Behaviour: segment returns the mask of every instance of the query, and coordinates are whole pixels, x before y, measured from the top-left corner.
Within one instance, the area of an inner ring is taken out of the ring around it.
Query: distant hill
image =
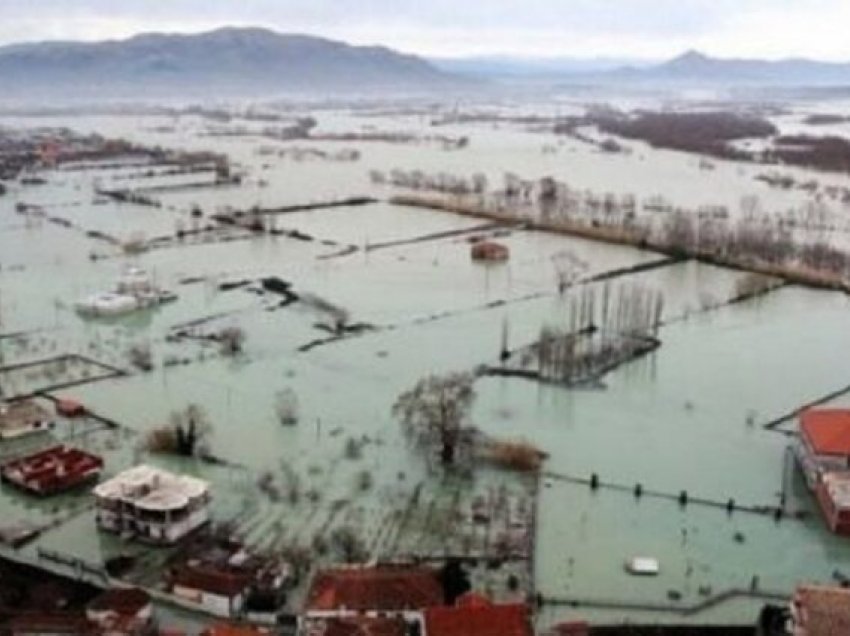
[[[507,55],[482,55],[468,57],[446,58],[430,58],[430,62],[440,69],[450,72],[474,76],[497,78],[557,77],[567,74],[604,72],[628,66],[637,67],[644,67],[656,62],[620,57],[595,57],[591,58],[571,57],[523,57]]]
[[[772,61],[753,59],[728,59],[711,57],[696,51],[689,51],[668,61],[644,68],[624,67],[592,75],[593,80],[605,82],[615,81],[684,84],[775,85],[780,86],[803,85],[821,86],[830,85],[850,85],[850,63],[836,63],[794,58]],[[585,82],[591,75],[573,75]]]
[[[312,36],[285,34],[258,28],[224,28],[202,34],[142,34],[123,40],[92,42],[41,42],[0,47],[0,83],[5,97],[17,99],[63,97],[78,98],[214,96],[296,94],[314,94],[329,97],[346,94],[427,92],[461,86],[463,80],[434,66],[421,58],[378,46],[362,47]]]

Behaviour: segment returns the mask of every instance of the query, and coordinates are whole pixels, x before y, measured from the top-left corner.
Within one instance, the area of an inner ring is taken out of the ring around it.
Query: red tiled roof
[[[495,604],[485,605],[475,604],[458,607],[433,607],[425,610],[426,633],[431,636],[533,636],[527,605],[522,604]]]
[[[70,446],[57,445],[5,463],[0,470],[4,478],[20,487],[43,494],[47,494],[70,488],[97,475],[103,467],[103,460],[98,456]]]
[[[89,610],[97,612],[106,611],[110,611],[125,615],[134,616],[146,607],[151,604],[151,596],[146,592],[138,588],[113,588],[107,590],[90,602],[88,606]]]
[[[230,598],[234,597],[241,593],[249,586],[251,579],[250,575],[243,573],[236,573],[226,572],[210,568],[180,567],[172,574],[172,584],[186,588],[202,591]]]
[[[68,612],[44,613],[38,612],[21,612],[13,615],[6,623],[6,627],[14,634],[68,634],[83,635],[96,633],[96,626],[80,613]]]
[[[420,609],[444,604],[444,593],[435,571],[429,568],[417,567],[382,566],[378,567],[358,567],[331,569],[318,572],[312,582],[305,607],[309,611],[323,611],[340,609],[359,610],[392,610]]]
[[[817,586],[800,586],[794,597],[795,612],[799,619],[795,626],[811,636],[847,636],[850,632],[850,590],[835,587]]]
[[[242,625],[224,622],[220,622],[212,625],[201,632],[201,636],[260,636],[269,634],[269,630],[251,625]]]
[[[850,409],[810,409],[802,413],[800,417],[800,430],[814,451],[818,454],[850,456]]]
[[[455,604],[458,607],[474,607],[491,606],[492,604],[490,600],[484,595],[474,592],[466,592],[456,599]]]
[[[311,619],[305,623],[304,636],[405,636],[407,632],[407,627],[403,619],[399,618],[353,616],[349,617],[337,617],[325,619]]]

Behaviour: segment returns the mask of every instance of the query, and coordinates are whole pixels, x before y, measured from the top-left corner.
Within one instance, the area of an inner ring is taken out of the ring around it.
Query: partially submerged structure
[[[850,471],[850,409],[808,409],[801,414],[799,420],[799,439],[795,451],[809,487],[814,488],[824,473],[836,471]]]
[[[498,242],[484,240],[473,243],[470,249],[470,254],[473,261],[482,262],[503,262],[508,260],[510,255],[508,247]]]
[[[53,427],[54,421],[49,411],[33,400],[20,400],[20,401],[0,403],[0,440],[9,439],[43,431]]]
[[[170,566],[167,584],[172,593],[184,600],[196,604],[208,613],[224,618],[245,618],[256,623],[275,623],[279,609],[285,600],[285,587],[291,580],[291,566],[279,557],[251,553],[241,542],[203,538],[186,546],[186,555]]]
[[[161,289],[157,286],[148,272],[136,267],[129,267],[124,272],[113,290],[94,294],[78,301],[75,305],[77,312],[84,316],[100,317],[117,316],[158,305],[176,299],[176,294]]]
[[[73,447],[58,445],[9,461],[0,467],[0,475],[4,481],[33,494],[44,496],[69,490],[91,481],[97,480],[103,467],[103,461],[101,457]]]
[[[799,425],[799,436],[794,448],[794,452],[809,488],[814,492],[825,520],[831,531],[843,535],[850,535],[850,409],[809,409],[801,414]]]
[[[140,465],[125,471],[95,487],[93,491],[96,501],[98,527],[131,538],[157,544],[173,544],[208,522],[210,497],[208,482],[191,476],[174,474],[146,465]]]

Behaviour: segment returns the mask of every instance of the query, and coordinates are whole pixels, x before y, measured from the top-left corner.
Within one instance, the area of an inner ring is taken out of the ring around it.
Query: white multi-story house
[[[140,465],[123,472],[95,487],[93,491],[96,500],[97,524],[102,529],[140,540],[158,544],[172,544],[209,521],[209,505],[210,501],[209,484],[201,479],[185,475],[177,475],[146,465]]]

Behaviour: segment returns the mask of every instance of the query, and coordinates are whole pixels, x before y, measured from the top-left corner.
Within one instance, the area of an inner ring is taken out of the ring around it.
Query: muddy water
[[[804,194],[776,192],[753,180],[759,168],[724,162],[707,172],[690,156],[638,147],[629,155],[603,155],[580,143],[566,140],[554,156],[540,153],[550,137],[501,125],[429,127],[427,118],[361,118],[345,113],[319,113],[320,130],[345,131],[364,126],[471,137],[469,149],[447,152],[433,144],[323,143],[325,150],[357,146],[364,158],[357,163],[297,162],[255,153],[269,139],[201,137],[199,120],[179,120],[174,133],[151,133],[150,128],[171,122],[161,118],[93,118],[14,120],[7,125],[62,125],[176,147],[224,151],[247,168],[247,183],[240,187],[156,192],[162,208],[112,203],[93,205],[94,180],[121,182],[112,171],[58,172],[47,186],[13,190],[0,201],[1,333],[42,329],[26,340],[0,340],[0,349],[8,361],[44,358],[60,352],[79,352],[126,367],[126,350],[135,343],[151,344],[158,367],[150,373],[80,386],[66,392],[128,428],[126,433],[93,432],[86,443],[106,456],[109,473],[144,459],[201,474],[215,483],[216,516],[229,519],[248,509],[246,531],[257,544],[268,544],[278,531],[305,544],[323,525],[359,519],[369,533],[421,482],[439,484],[404,441],[389,411],[396,396],[425,374],[468,369],[496,359],[504,329],[517,347],[534,339],[543,323],[565,319],[566,301],[557,295],[552,257],[568,249],[587,263],[584,277],[657,259],[645,252],[513,229],[502,239],[511,249],[511,262],[499,267],[473,265],[464,235],[369,251],[366,246],[475,227],[478,221],[384,204],[280,215],[276,227],[310,233],[317,241],[272,237],[170,246],[128,259],[82,232],[13,213],[16,201],[38,204],[82,228],[125,237],[170,234],[194,204],[210,213],[222,207],[278,206],[363,194],[385,197],[389,191],[369,185],[368,169],[414,168],[487,174],[496,183],[506,169],[531,178],[551,173],[582,189],[663,196],[686,207],[715,202],[735,206],[742,195],[757,194],[778,210],[803,203]],[[757,424],[848,382],[846,300],[843,296],[787,288],[755,301],[710,311],[702,309],[731,296],[740,273],[684,262],[630,277],[666,292],[663,345],[655,354],[608,375],[605,390],[568,391],[517,380],[479,380],[474,423],[492,434],[526,438],[548,451],[547,472],[583,477],[595,472],[604,481],[750,504],[776,506],[781,487],[785,436],[760,430]],[[827,580],[835,568],[850,570],[850,547],[824,532],[816,515],[802,521],[736,513],[604,491],[545,477],[541,489],[536,588],[543,596],[666,602],[669,589],[678,590],[684,606],[701,600],[700,588],[747,587],[755,574],[763,588],[787,593],[799,579]],[[109,322],[83,321],[71,310],[74,299],[109,287],[128,261],[147,268],[180,299],[155,311]],[[191,401],[203,404],[214,430],[210,449],[234,465],[220,468],[148,457],[136,450],[145,432]],[[216,282],[230,276],[256,279],[271,274],[292,282],[297,292],[316,295],[348,310],[352,320],[372,324],[376,330],[301,352],[303,345],[328,335],[315,327],[328,316],[303,304],[277,309],[278,298],[241,289],[219,292]],[[80,513],[30,545],[68,550],[94,562],[122,549],[115,539],[95,533],[91,513]],[[210,328],[239,325],[248,333],[244,356],[224,359],[212,344],[164,341],[171,326],[216,314]],[[322,497],[316,506],[268,502],[256,493],[256,475],[263,470],[281,474],[283,462]],[[39,523],[62,516],[80,497],[38,505],[4,488],[0,494],[2,517]],[[284,428],[274,419],[274,394],[286,386],[299,394],[301,424]],[[640,553],[660,558],[662,576],[637,582],[623,573],[623,560]],[[758,602],[737,601],[712,609],[709,619],[749,621],[758,609]],[[600,620],[640,617],[671,621],[670,615],[596,610],[581,613]],[[352,480],[362,469],[371,471],[376,485],[370,492],[352,493]],[[359,461],[344,458],[347,439],[369,439]],[[559,620],[576,612],[546,609],[542,622]],[[793,499],[798,509],[813,510],[811,498],[799,491]],[[359,248],[347,257],[323,258],[350,244]],[[353,502],[341,515],[334,512],[334,500]],[[483,475],[476,488],[507,479]],[[181,285],[181,279],[209,275],[209,281]],[[166,358],[188,362],[164,368]],[[80,433],[60,428],[59,439]],[[111,257],[91,261],[92,251]]]

